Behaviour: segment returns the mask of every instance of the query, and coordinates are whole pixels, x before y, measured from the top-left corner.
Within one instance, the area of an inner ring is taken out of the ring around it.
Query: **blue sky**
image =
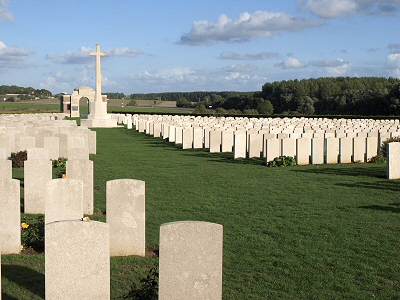
[[[128,0],[109,1],[101,0],[0,0],[0,85],[14,85],[47,89],[54,93],[64,92],[71,93],[75,87],[85,85],[95,87],[95,58],[88,55],[98,43],[108,56],[102,58],[103,92],[139,93],[185,91],[259,91],[264,83],[283,80],[314,78],[332,76],[363,76],[400,77],[400,0],[284,0],[280,1],[236,0],[225,1],[211,0],[194,1],[190,0],[148,0],[144,1]]]

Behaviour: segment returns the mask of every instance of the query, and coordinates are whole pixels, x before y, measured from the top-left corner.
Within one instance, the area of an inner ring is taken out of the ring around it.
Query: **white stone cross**
[[[96,44],[96,52],[90,52],[90,56],[95,56],[96,58],[96,84],[95,99],[96,103],[97,101],[101,102],[102,100],[101,92],[102,86],[102,79],[101,70],[100,57],[102,56],[106,56],[106,53],[104,52],[100,52],[100,44]]]

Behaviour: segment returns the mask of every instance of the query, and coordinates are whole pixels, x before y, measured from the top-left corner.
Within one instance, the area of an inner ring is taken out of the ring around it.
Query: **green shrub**
[[[122,299],[127,300],[158,300],[158,279],[159,275],[158,266],[153,267],[155,268],[150,269],[149,273],[146,278],[141,279],[139,284],[134,284],[129,292],[126,296],[122,297]]]
[[[24,161],[28,160],[27,159],[27,152],[25,149],[24,151],[20,151],[16,153],[12,153],[11,155],[12,165],[13,168],[23,168],[24,166]]]
[[[373,157],[368,160],[368,163],[380,164],[384,164],[387,163],[387,159],[384,155],[380,154],[377,155]]]
[[[268,162],[267,165],[269,167],[279,167],[294,166],[296,165],[296,161],[295,157],[289,156],[280,156],[273,159],[273,160]]]
[[[35,219],[31,217],[25,216],[22,218],[21,227],[21,242],[23,249],[31,248],[38,252],[44,252],[44,216],[40,215]]]
[[[55,174],[57,178],[62,178],[64,173],[65,175],[66,173],[66,161],[69,159],[61,157],[56,160],[53,160],[53,168],[57,168]]]
[[[130,100],[130,102],[125,105],[127,106],[137,106],[137,104],[136,100],[132,100],[134,99]]]

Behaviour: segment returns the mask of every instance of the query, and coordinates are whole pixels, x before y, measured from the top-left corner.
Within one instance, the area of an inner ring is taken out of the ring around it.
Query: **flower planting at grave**
[[[64,176],[66,173],[66,163],[68,159],[63,157],[61,157],[56,160],[53,160],[53,167],[55,170],[55,174],[56,178],[63,178],[63,174]]]
[[[40,215],[36,217],[26,215],[22,218],[21,229],[21,242],[23,250],[31,248],[35,252],[40,253],[38,252],[43,252],[44,248],[44,216]]]

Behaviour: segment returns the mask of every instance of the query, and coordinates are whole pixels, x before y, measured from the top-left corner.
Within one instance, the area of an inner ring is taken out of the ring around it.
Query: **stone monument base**
[[[81,119],[81,121],[80,125],[89,128],[107,128],[118,127],[117,123],[117,119]]]

